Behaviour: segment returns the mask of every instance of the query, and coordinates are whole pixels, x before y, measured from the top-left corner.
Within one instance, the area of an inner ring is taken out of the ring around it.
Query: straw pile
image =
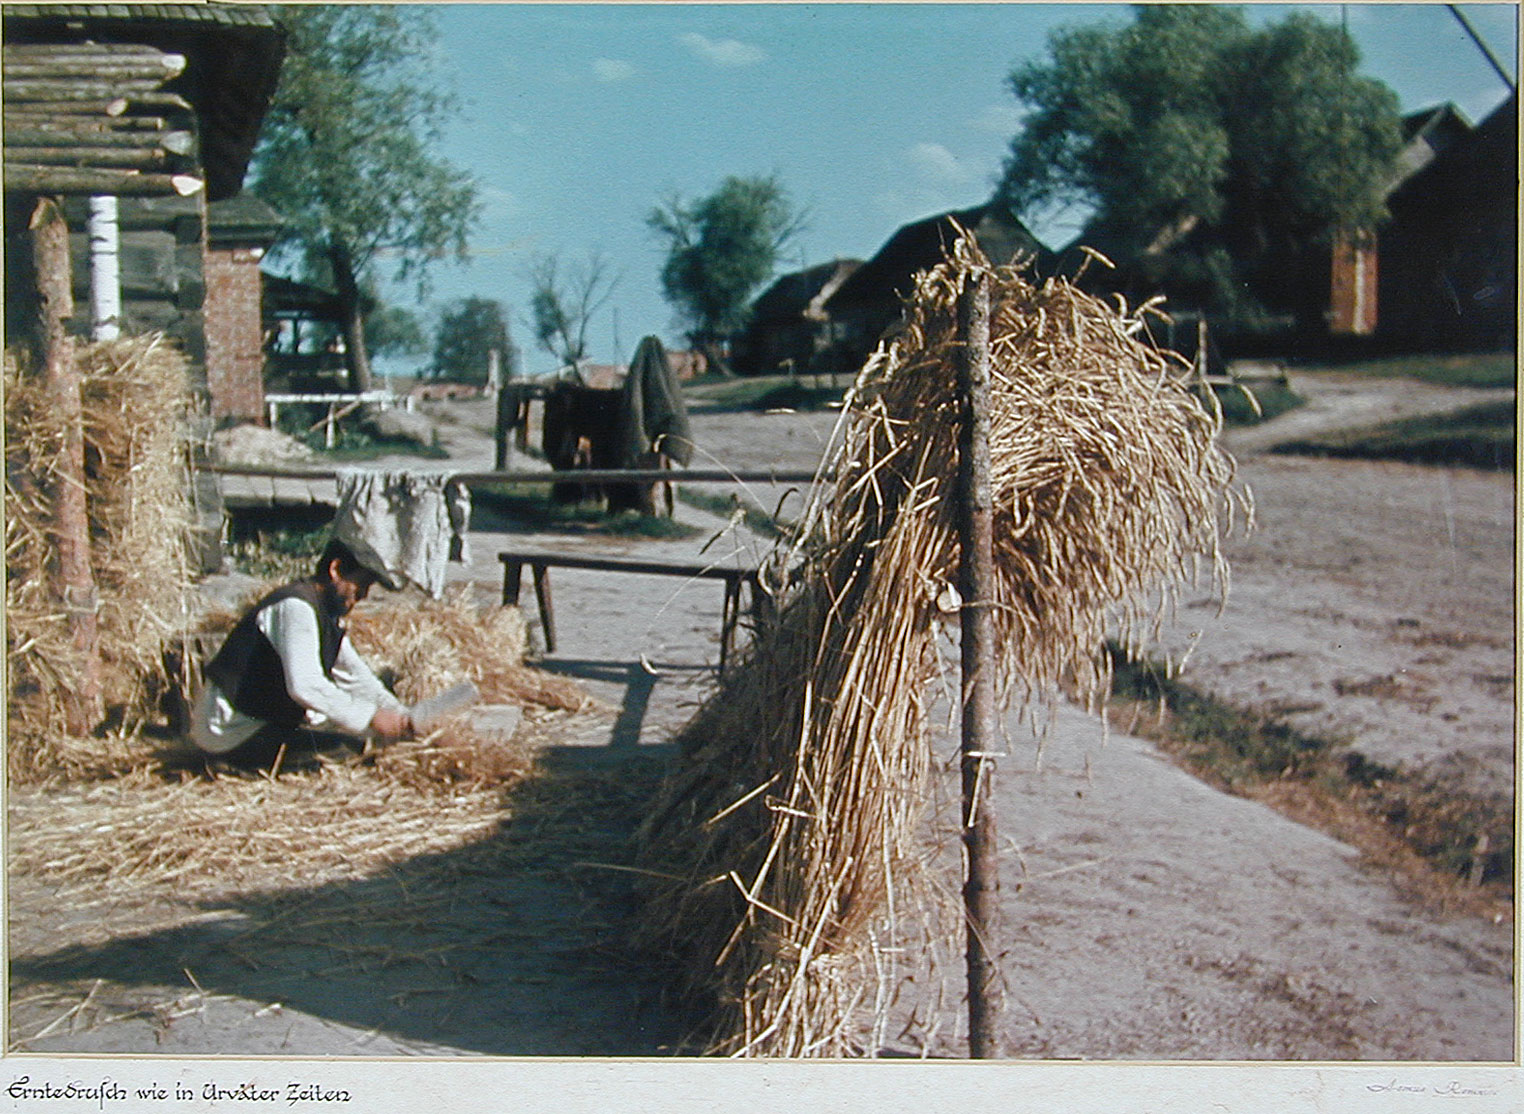
[[[397,597],[384,606],[363,606],[350,617],[349,631],[356,647],[380,675],[394,677],[397,696],[408,704],[433,695],[464,679],[474,682],[483,701],[573,713],[590,709],[590,699],[578,683],[527,666],[523,663],[527,642],[525,621],[518,607],[475,607],[468,585],[437,600]],[[432,783],[506,786],[525,779],[533,765],[530,749],[517,742],[497,743],[472,729],[468,714],[454,717],[424,738],[391,744],[373,755],[378,772],[388,779],[418,785]]]
[[[80,345],[87,498],[93,569],[99,596],[99,643],[107,703],[126,711],[128,718],[144,714],[165,682],[162,653],[184,628],[190,530],[192,523],[183,423],[190,400],[186,359],[159,335]],[[74,659],[62,615],[52,603],[46,580],[54,550],[46,529],[52,513],[45,494],[59,463],[64,436],[57,412],[48,405],[37,377],[23,373],[9,353],[5,360],[7,624],[12,772],[44,770],[55,764],[50,739],[63,733],[59,694],[76,682],[68,666]]]
[[[994,268],[965,238],[942,265],[919,277],[903,331],[871,357],[848,399],[834,460],[836,489],[816,493],[807,521],[813,542],[777,620],[680,737],[682,755],[642,833],[643,865],[654,877],[643,913],[642,942],[679,958],[685,989],[714,1003],[712,1051],[736,1055],[809,1056],[860,1053],[861,1014],[884,1014],[897,989],[896,951],[946,943],[947,928],[926,921],[930,892],[918,872],[930,758],[923,693],[941,670],[934,648],[938,626],[958,607],[950,592],[958,571],[956,303],[966,275],[982,271],[991,281],[992,444],[1000,691],[1031,704],[1065,689],[1097,702],[1107,689],[1106,637],[1141,649],[1182,584],[1195,582],[1204,562],[1225,589],[1219,542],[1235,503],[1232,462],[1214,443],[1220,422],[1184,386],[1185,365],[1137,340],[1142,320],[1089,297],[1062,279],[1031,285],[1017,267]]]
[[[476,682],[484,700],[525,706],[524,724],[510,740],[479,737],[466,716],[456,717],[421,739],[401,741],[364,755],[335,754],[273,776],[212,768],[182,747],[121,731],[87,741],[53,737],[51,776],[13,787],[9,819],[12,871],[41,878],[79,903],[125,892],[170,901],[360,878],[425,854],[487,846],[517,810],[518,791],[539,778],[536,755],[543,737],[566,718],[597,710],[579,684],[524,666],[524,620],[517,608],[475,608],[467,588],[435,602],[405,592],[368,602],[351,616],[351,635],[379,674],[393,676],[399,697],[410,702],[465,678]],[[230,628],[238,613],[217,609],[198,618],[197,630],[213,636]]]

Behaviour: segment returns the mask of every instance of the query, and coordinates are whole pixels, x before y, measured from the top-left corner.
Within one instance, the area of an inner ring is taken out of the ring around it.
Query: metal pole
[[[960,338],[959,383],[962,406],[959,460],[959,501],[962,709],[961,769],[962,781],[962,836],[966,852],[965,905],[970,1058],[981,1059],[999,1056],[997,1034],[1001,1002],[994,935],[998,913],[999,885],[995,825],[990,801],[996,733],[994,683],[993,563],[989,401],[990,387],[989,348],[990,295],[987,275],[969,274],[958,304]]]

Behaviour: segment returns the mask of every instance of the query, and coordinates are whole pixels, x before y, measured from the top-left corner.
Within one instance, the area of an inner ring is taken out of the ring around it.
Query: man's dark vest
[[[271,642],[256,625],[258,615],[266,608],[286,599],[297,598],[310,605],[317,616],[321,670],[330,678],[345,633],[337,617],[324,606],[321,587],[311,580],[292,583],[268,593],[233,629],[219,651],[205,669],[206,677],[217,684],[234,708],[242,714],[283,727],[295,727],[304,722],[305,709],[291,698],[286,687],[282,662]]]

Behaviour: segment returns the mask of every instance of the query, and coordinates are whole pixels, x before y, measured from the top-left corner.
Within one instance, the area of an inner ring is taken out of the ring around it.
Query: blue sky
[[[526,374],[552,371],[553,360],[534,348],[526,321],[527,269],[536,255],[555,254],[568,267],[599,251],[620,277],[613,297],[588,330],[594,360],[624,362],[649,332],[680,348],[680,332],[658,286],[663,247],[646,228],[645,217],[664,198],[705,196],[727,176],[774,174],[809,220],[781,271],[842,257],[868,258],[901,223],[987,200],[1020,114],[1004,82],[1013,65],[1043,56],[1049,31],[1058,26],[1130,19],[1128,7],[1100,4],[775,4],[438,4],[441,78],[464,102],[441,153],[477,177],[485,207],[469,264],[439,263],[432,270],[431,304],[472,295],[504,302]],[[1451,100],[1478,121],[1506,96],[1506,87],[1448,10],[1439,4],[1309,5],[1330,22],[1345,19],[1362,52],[1362,70],[1393,87],[1405,111]],[[1512,76],[1517,74],[1516,5],[1468,4],[1460,7]],[[1257,4],[1246,9],[1254,22],[1282,18],[1293,6]],[[1076,229],[1054,225],[1034,230],[1054,245],[1067,241]],[[392,300],[419,309],[413,290],[392,289]]]

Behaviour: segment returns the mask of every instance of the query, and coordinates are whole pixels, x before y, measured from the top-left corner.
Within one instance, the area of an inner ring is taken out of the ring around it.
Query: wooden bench
[[[547,653],[554,652],[556,645],[553,607],[548,571],[553,567],[702,579],[722,580],[725,584],[721,628],[719,669],[723,672],[739,621],[742,585],[748,585],[751,591],[751,613],[760,623],[769,613],[772,598],[760,589],[757,568],[735,568],[695,562],[671,562],[538,551],[504,551],[497,555],[504,568],[502,601],[505,606],[519,604],[523,566],[530,566]]]

